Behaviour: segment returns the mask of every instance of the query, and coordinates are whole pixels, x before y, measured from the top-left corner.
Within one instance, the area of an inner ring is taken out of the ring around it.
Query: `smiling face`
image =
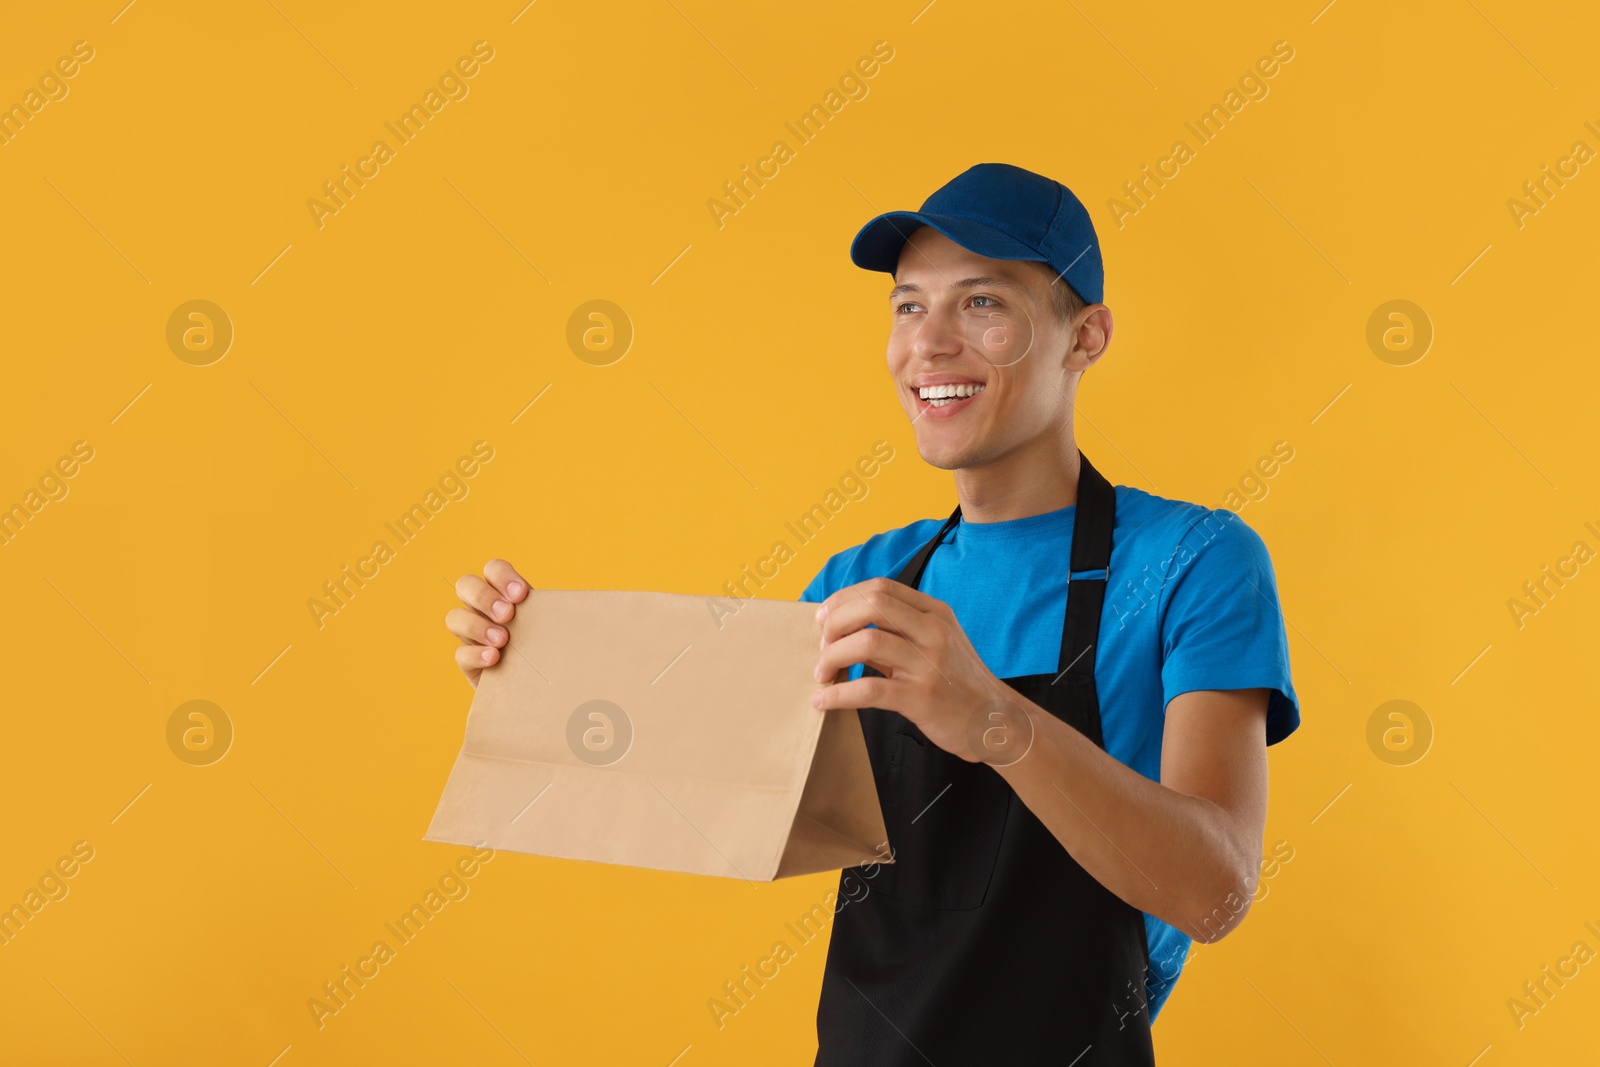
[[[887,353],[888,367],[916,434],[919,453],[930,465],[949,470],[987,467],[1035,446],[1049,447],[1072,429],[1072,402],[1080,373],[1099,358],[1111,336],[1110,312],[1102,303],[1083,308],[1068,322],[1061,321],[1052,307],[1053,270],[1043,263],[992,259],[973,253],[927,226],[914,233],[900,254],[891,299],[892,324]]]

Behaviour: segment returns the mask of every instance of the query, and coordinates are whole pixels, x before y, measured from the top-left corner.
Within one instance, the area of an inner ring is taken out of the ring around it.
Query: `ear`
[[[1094,304],[1081,309],[1074,319],[1075,325],[1071,326],[1072,338],[1067,355],[1067,369],[1075,371],[1083,371],[1096,364],[1108,348],[1114,328],[1111,310],[1105,304]]]

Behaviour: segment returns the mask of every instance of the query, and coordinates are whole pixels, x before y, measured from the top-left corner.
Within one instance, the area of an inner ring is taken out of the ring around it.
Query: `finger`
[[[488,562],[484,569],[484,577],[501,595],[501,599],[513,604],[520,603],[526,596],[530,589],[528,584],[508,561],[496,558]]]
[[[496,648],[476,645],[461,645],[455,651],[455,661],[460,669],[468,673],[491,666],[498,662],[501,653]]]
[[[930,616],[893,595],[872,593],[863,590],[857,595],[848,597],[829,610],[822,620],[823,641],[824,645],[864,628],[870,623],[881,629],[901,635],[915,644],[925,644],[929,632]]]
[[[859,663],[870,666],[892,677],[900,677],[924,661],[904,637],[881,629],[869,628],[855,631],[831,643],[821,652],[814,676],[819,682],[835,677],[839,671]]]
[[[500,592],[478,575],[469,574],[461,576],[456,583],[456,593],[463,603],[483,614],[486,618],[503,623],[509,621],[515,611],[512,604],[504,599]]]
[[[819,689],[813,695],[813,706],[822,710],[855,709],[872,707],[905,712],[903,708],[897,706],[904,689],[904,683],[898,683],[891,679],[872,677],[864,677],[856,680],[832,684]]]
[[[447,629],[464,643],[500,647],[506,644],[508,637],[506,628],[490,622],[477,611],[465,608],[456,608],[448,612],[445,621]]]
[[[878,604],[891,599],[923,612],[934,612],[942,608],[942,602],[907,585],[892,579],[878,577],[844,587],[836,591],[823,601],[823,606],[829,615],[841,604],[863,597]]]

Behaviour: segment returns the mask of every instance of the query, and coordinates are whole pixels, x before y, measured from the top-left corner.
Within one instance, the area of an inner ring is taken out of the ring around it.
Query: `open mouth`
[[[970,405],[973,399],[985,390],[986,384],[978,382],[958,382],[913,387],[918,399],[918,405],[924,414],[943,413],[951,414]]]

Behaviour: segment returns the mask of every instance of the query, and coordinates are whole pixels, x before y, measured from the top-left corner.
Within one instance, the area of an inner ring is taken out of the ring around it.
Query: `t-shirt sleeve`
[[[1181,693],[1200,690],[1270,689],[1265,743],[1278,743],[1299,727],[1299,702],[1293,689],[1285,625],[1270,557],[1262,538],[1233,511],[1216,508],[1188,528],[1166,566],[1168,579],[1163,583],[1161,601],[1162,678],[1164,705]]]
[[[855,573],[865,547],[865,543],[850,547],[832,555],[813,578],[799,598],[801,602],[820,603],[835,592],[861,579]]]
[[[834,560],[830,559],[829,563],[817,572],[800,596],[799,601],[810,603],[819,603],[827,598],[834,590],[829,579],[829,570]]]
[[[857,580],[851,572],[862,548],[858,545],[832,556],[800,595],[800,602],[820,603],[835,592]],[[863,676],[862,664],[854,664],[849,669],[848,678],[854,680]]]

